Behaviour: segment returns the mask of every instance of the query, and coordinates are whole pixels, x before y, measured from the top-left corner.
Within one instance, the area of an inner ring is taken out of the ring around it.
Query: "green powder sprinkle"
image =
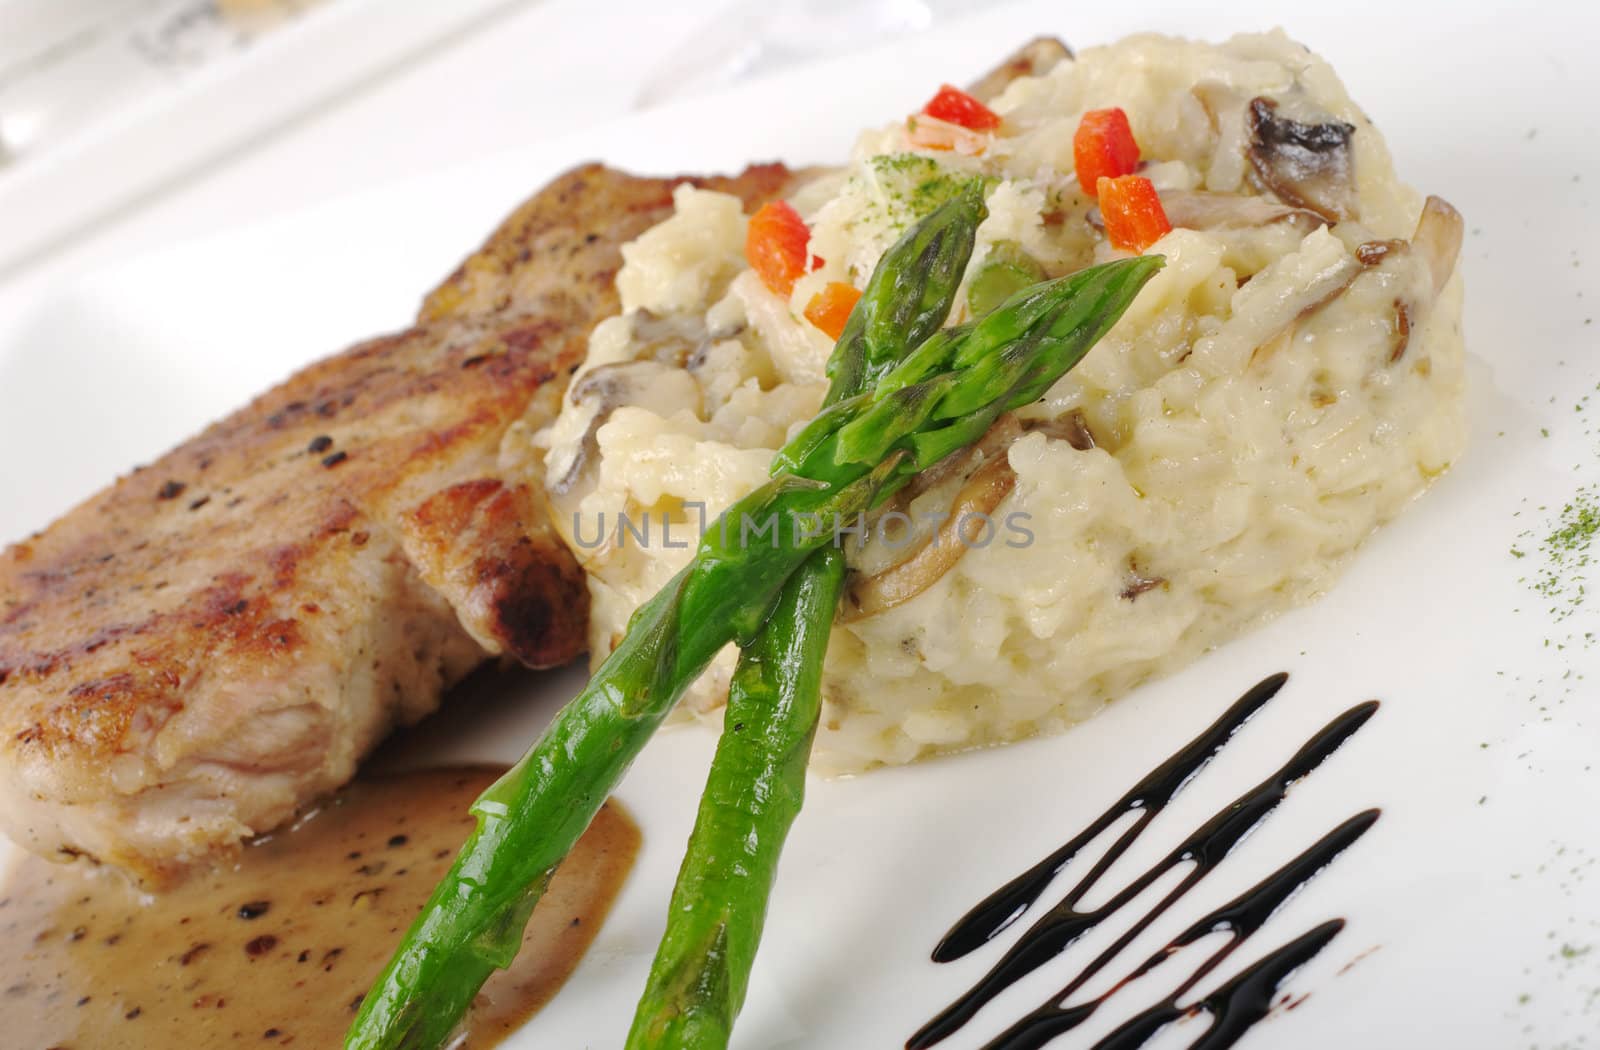
[[[933,158],[913,153],[877,155],[869,161],[873,180],[886,205],[886,218],[896,227],[906,226],[955,196],[975,177],[982,178],[987,192],[1001,181],[993,177],[979,176],[943,165]]]
[[[1566,619],[1583,604],[1586,597],[1586,576],[1592,560],[1595,540],[1600,530],[1600,491],[1592,486],[1581,489],[1560,511],[1552,531],[1539,543],[1545,562],[1531,583],[1535,592],[1553,601],[1552,612],[1558,620]],[[1524,554],[1513,547],[1512,554],[1520,558]]]

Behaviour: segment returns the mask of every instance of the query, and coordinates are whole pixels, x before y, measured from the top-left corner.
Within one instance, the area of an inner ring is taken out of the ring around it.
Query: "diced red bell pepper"
[[[745,252],[747,260],[768,289],[782,296],[791,294],[796,280],[807,272],[811,259],[807,249],[810,238],[810,230],[795,209],[786,202],[780,200],[766,203],[749,220]]]
[[[1095,196],[1100,178],[1116,178],[1131,174],[1136,170],[1140,154],[1125,112],[1120,107],[1085,112],[1074,136],[1074,163],[1080,185],[1087,194]]]
[[[992,130],[1000,125],[1001,118],[976,98],[949,84],[941,85],[937,94],[924,106],[922,112],[932,117],[973,130],[982,131]]]
[[[839,339],[851,313],[862,295],[862,291],[845,282],[829,282],[823,289],[814,295],[803,312],[807,320],[835,340]]]
[[[1150,180],[1137,175],[1127,175],[1116,178],[1099,178],[1097,185],[1099,203],[1105,228],[1111,244],[1118,249],[1142,253],[1172,229],[1159,196]]]

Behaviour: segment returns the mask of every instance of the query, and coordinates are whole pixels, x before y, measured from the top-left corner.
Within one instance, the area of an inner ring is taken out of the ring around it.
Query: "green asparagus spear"
[[[845,571],[843,551],[831,547],[818,551],[790,580],[771,619],[753,643],[744,650],[730,686],[725,723],[669,910],[669,921],[626,1045],[629,1050],[696,1050],[726,1047],[745,995],[784,838],[802,806],[809,755],[818,721],[822,667]]]
[[[796,609],[797,586],[822,586],[811,574],[825,572],[818,553],[796,573],[762,632],[744,652],[731,684],[725,724],[668,913],[668,923],[630,1032],[627,1050],[725,1050],[743,1002],[783,844],[803,799],[805,768],[820,709],[820,680],[827,635],[826,624],[815,647],[786,646],[787,664],[773,664],[770,649],[795,637],[803,617],[816,611]],[[1067,281],[1043,294],[1018,301],[1003,323],[960,330],[919,351],[922,370],[960,360],[987,361],[972,348],[991,353],[1010,340],[1025,339],[1043,316],[1039,304],[1058,304],[1061,291],[1096,287],[1092,280]],[[903,374],[878,386],[888,398],[836,431],[844,444],[854,429],[879,432],[879,444],[855,452],[868,458],[884,454],[899,432],[891,422],[920,418],[906,413],[911,406],[925,407],[928,419],[937,415],[937,396],[945,387],[913,383]],[[1069,320],[1041,330],[1062,342],[1061,357],[1073,364],[1098,334],[1081,332],[1081,316],[1071,310],[1059,315]],[[998,413],[980,412],[964,423],[975,441]],[[1015,408],[1032,389],[1024,383],[1011,402]],[[842,339],[836,352],[847,353],[849,345]],[[885,355],[879,371],[887,371],[891,363]],[[953,298],[956,281],[945,286]],[[814,456],[819,448],[802,441]],[[915,363],[901,367],[916,373]]]
[[[810,474],[781,468],[776,478],[730,508],[702,539],[692,563],[636,614],[623,641],[523,758],[473,805],[477,828],[364,1001],[345,1043],[352,1050],[433,1049],[448,1039],[485,978],[513,959],[527,918],[554,871],[661,720],[717,651],[732,640],[747,645],[759,632],[786,581],[812,553],[832,541],[829,529],[802,528],[800,522],[848,520],[882,500],[926,465],[982,435],[970,421],[953,420],[935,410],[921,419],[931,432],[881,421],[896,437],[881,462],[835,456],[837,439],[807,431]],[[1057,332],[1055,313],[1082,315],[1089,342],[1099,337],[1161,263],[1157,256],[1097,267],[1109,277],[1098,285],[1062,289],[1066,298],[1022,333],[1030,350],[999,373],[976,361],[940,394],[976,400],[990,420],[1028,390],[1043,390],[1081,355],[1082,331]],[[828,412],[839,426],[852,417],[836,411],[852,404],[862,412],[876,403],[867,396],[841,402]],[[949,373],[932,373],[920,382],[938,385]],[[984,385],[993,403],[974,395],[973,384]],[[951,365],[962,360],[960,344],[951,345]],[[1076,300],[1092,292],[1097,301],[1086,309]],[[1052,338],[1034,338],[1036,327],[1050,330]]]
[[[948,318],[956,289],[968,265],[978,224],[987,216],[981,180],[973,180],[961,193],[912,226],[881,258],[848,320],[825,369],[832,382],[823,406],[831,406],[870,389],[885,370],[899,360],[907,347],[915,347],[936,332]]]
[[[744,999],[784,841],[803,803],[806,767],[820,712],[821,672],[844,571],[842,553],[836,549],[816,552],[791,578],[761,633],[743,651],[730,685],[722,733],[668,911],[668,922],[629,1035],[628,1050],[726,1047]],[[887,253],[849,319],[826,369],[833,380],[824,407],[861,395],[907,352],[938,330],[949,313],[965,269],[968,254],[943,251],[938,239],[954,225],[967,246],[984,214],[981,184],[973,183],[960,197],[909,230]]]
[[[823,411],[776,455],[775,469],[789,475],[832,481],[857,476],[897,450],[907,452],[875,499],[880,502],[899,485],[945,456],[978,440],[998,416],[1036,400],[1105,334],[1164,260],[1149,255],[1103,264],[1023,290],[981,321],[935,334],[897,366],[886,372],[870,393],[846,399]]]

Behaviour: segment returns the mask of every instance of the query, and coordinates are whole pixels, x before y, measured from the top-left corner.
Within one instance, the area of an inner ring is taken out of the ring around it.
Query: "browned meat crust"
[[[614,274],[620,266],[619,247],[671,213],[673,189],[683,183],[740,196],[749,206],[780,196],[808,176],[777,163],[751,166],[737,177],[686,177],[675,179],[618,179],[616,173],[599,165],[587,165],[571,171],[509,215],[478,252],[470,257],[425,300],[420,317],[425,322],[461,315],[495,316],[511,312],[566,314],[601,319],[618,311]]]
[[[591,165],[564,175],[525,204],[427,300],[416,327],[365,343],[312,366],[149,466],[124,478],[36,536],[0,554],[0,826],[18,842],[45,855],[86,855],[120,866],[154,886],[288,818],[298,807],[344,782],[381,735],[434,709],[444,688],[491,654],[508,653],[535,667],[565,662],[581,651],[588,605],[581,572],[545,522],[537,478],[511,475],[500,467],[500,445],[512,425],[539,426],[551,416],[594,323],[617,310],[614,282],[622,244],[669,214],[675,179],[636,178]],[[787,189],[791,174],[772,164],[730,179],[692,180],[738,194],[753,206]]]

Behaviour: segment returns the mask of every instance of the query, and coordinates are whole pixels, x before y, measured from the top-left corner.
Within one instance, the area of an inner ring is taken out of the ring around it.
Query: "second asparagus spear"
[[[794,575],[761,633],[744,649],[730,685],[722,732],[668,912],[668,921],[628,1038],[628,1050],[717,1050],[726,1046],[743,1001],[784,842],[803,802],[806,768],[820,713],[821,672],[844,572],[842,551],[830,548],[816,553]],[[842,332],[826,371],[833,378],[824,409],[852,399],[869,389],[911,349],[938,330],[948,316],[968,262],[977,226],[987,213],[976,181],[965,192],[910,229],[887,251]]]

